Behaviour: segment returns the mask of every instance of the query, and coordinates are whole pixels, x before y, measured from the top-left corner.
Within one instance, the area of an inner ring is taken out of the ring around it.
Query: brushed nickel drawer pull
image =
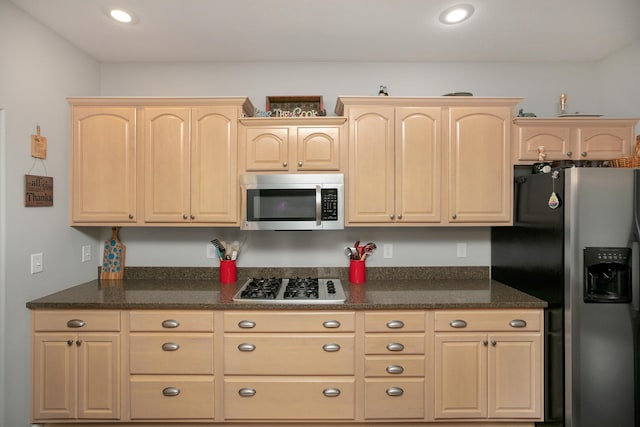
[[[177,328],[181,325],[180,324],[177,320],[170,319],[167,319],[162,322],[162,327],[165,328],[170,329]]]
[[[252,321],[248,320],[243,320],[238,323],[238,325],[239,327],[245,329],[250,329],[255,327],[256,325],[256,323]]]
[[[340,350],[340,346],[339,344],[331,343],[329,344],[324,344],[322,348],[323,348],[324,351],[329,352],[336,352]]]
[[[509,322],[509,326],[513,327],[514,328],[523,328],[527,326],[527,322],[525,320],[519,319],[514,319]]]
[[[246,352],[251,352],[255,350],[256,348],[257,347],[253,344],[247,343],[243,343],[238,345],[238,349],[241,351]]]
[[[387,322],[386,326],[390,329],[400,329],[404,327],[405,326],[404,322],[403,322],[399,320],[394,320]]]
[[[178,396],[180,393],[180,389],[176,387],[165,387],[162,392],[164,396]]]
[[[342,325],[341,324],[339,321],[335,320],[328,320],[323,322],[323,326],[326,328],[330,328],[330,329],[334,328],[338,328]]]
[[[162,345],[162,349],[165,351],[177,351],[180,347],[180,345],[176,343],[167,342]]]
[[[84,321],[80,319],[72,319],[67,322],[67,327],[72,328],[80,328],[85,326],[86,325],[85,321]]]
[[[404,392],[404,391],[402,388],[398,387],[391,387],[386,390],[386,394],[389,396],[402,396]]]
[[[459,319],[455,319],[457,320],[453,320],[450,322],[450,326],[454,328],[464,328],[467,326],[467,322],[465,320]]]
[[[387,343],[386,349],[390,351],[403,351],[404,349],[404,345],[400,343],[389,343],[388,345]]]
[[[386,367],[386,372],[390,374],[401,374],[404,372],[404,368],[402,366],[398,365],[390,365]]]
[[[252,388],[241,388],[240,390],[239,388],[238,394],[242,397],[252,397],[256,395],[256,390]]]
[[[341,393],[340,389],[336,388],[328,388],[323,390],[323,395],[327,397],[336,397],[340,395]]]

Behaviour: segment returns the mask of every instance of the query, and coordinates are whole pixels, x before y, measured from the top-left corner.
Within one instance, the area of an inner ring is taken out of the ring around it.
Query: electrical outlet
[[[211,244],[207,244],[206,249],[206,258],[208,258],[213,259],[218,258],[215,247]]]
[[[393,245],[391,244],[384,244],[383,247],[383,257],[386,258],[392,258],[393,256]]]
[[[457,246],[457,257],[462,258],[468,257],[467,256],[467,244],[465,243],[458,243]]]
[[[81,258],[82,262],[86,262],[90,261],[92,257],[91,252],[91,246],[89,245],[85,245],[83,246],[82,247],[82,253]]]
[[[43,253],[34,253],[36,254],[31,254],[31,274],[35,274],[39,273],[43,271]]]

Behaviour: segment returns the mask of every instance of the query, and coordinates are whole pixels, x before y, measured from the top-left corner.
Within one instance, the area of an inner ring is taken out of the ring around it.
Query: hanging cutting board
[[[115,280],[123,279],[124,274],[126,246],[120,241],[118,234],[121,227],[112,227],[112,237],[104,243],[104,254],[100,278]]]
[[[38,124],[37,129],[37,135],[31,135],[31,156],[35,158],[42,159],[46,159],[47,151],[47,138],[40,134],[40,127]]]

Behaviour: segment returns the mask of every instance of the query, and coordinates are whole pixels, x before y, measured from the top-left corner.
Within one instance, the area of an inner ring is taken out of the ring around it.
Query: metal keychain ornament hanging
[[[552,192],[549,198],[548,203],[549,208],[554,209],[558,208],[560,205],[560,201],[555,192],[555,183],[559,176],[559,172],[554,170],[551,174],[552,182]]]

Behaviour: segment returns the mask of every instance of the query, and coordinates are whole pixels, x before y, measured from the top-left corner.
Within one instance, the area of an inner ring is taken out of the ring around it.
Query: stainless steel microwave
[[[241,229],[248,230],[340,230],[344,228],[344,174],[246,174],[240,176],[241,200]]]

